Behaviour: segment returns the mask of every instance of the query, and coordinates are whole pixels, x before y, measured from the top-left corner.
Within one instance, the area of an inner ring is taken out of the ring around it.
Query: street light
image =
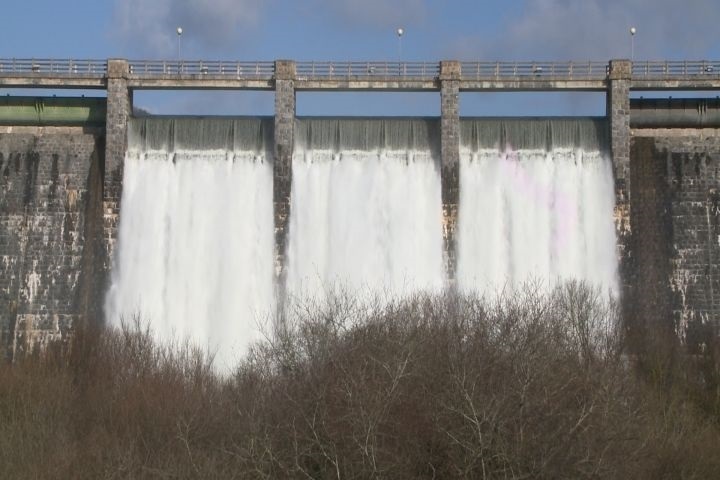
[[[398,27],[396,32],[398,37],[398,60],[401,61],[402,59],[402,37],[404,34],[404,30],[402,27]]]
[[[630,29],[631,39],[631,61],[634,61],[634,37],[637,31],[635,27],[631,27]]]
[[[182,27],[177,27],[176,31],[177,35],[177,57],[178,61],[180,61],[181,55],[181,36],[183,32],[183,31]]]

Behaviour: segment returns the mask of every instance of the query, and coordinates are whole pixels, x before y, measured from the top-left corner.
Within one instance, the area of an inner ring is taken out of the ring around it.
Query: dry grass
[[[118,331],[78,332],[69,353],[56,349],[0,367],[0,477],[5,478],[551,478],[720,478],[720,428],[717,343],[694,357],[680,355],[672,345],[673,355],[657,354],[662,341],[631,358],[625,356],[615,307],[584,286],[570,283],[546,296],[531,289],[491,301],[453,295],[414,298],[368,307],[342,295],[323,305],[296,304],[288,313],[284,329],[273,340],[256,345],[232,376],[217,377],[207,356],[185,344],[158,347],[149,331],[133,326]]]

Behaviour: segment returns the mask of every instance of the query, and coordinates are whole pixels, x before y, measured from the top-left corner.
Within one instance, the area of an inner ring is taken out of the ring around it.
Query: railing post
[[[284,305],[287,273],[287,263],[286,259],[291,197],[292,171],[292,158],[294,146],[294,136],[296,105],[296,95],[294,86],[296,77],[296,65],[294,61],[284,60],[276,60],[275,65],[275,113],[274,126],[273,195],[275,239],[275,270],[277,290],[278,312],[281,313]]]
[[[446,277],[451,288],[455,287],[456,281],[457,260],[456,251],[456,229],[460,197],[460,131],[459,108],[459,90],[461,74],[461,64],[457,61],[442,61],[440,65],[441,114],[441,189],[443,224],[443,241],[444,251],[443,255],[446,273]]]
[[[128,61],[120,59],[109,59],[107,69],[107,88],[106,133],[103,186],[103,219],[105,252],[106,256],[104,266],[107,273],[112,266],[120,209],[125,154],[127,147],[127,123],[132,111],[132,93],[129,89],[127,79],[129,70]]]

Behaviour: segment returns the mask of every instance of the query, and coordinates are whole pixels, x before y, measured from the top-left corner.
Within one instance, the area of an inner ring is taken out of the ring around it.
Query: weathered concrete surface
[[[719,335],[720,320],[720,129],[649,129],[645,130],[633,130],[632,152],[633,190],[632,202],[634,283],[636,314],[653,328],[673,328],[679,337],[691,347],[700,347],[708,335]]]
[[[97,314],[97,301],[102,295],[94,278],[101,212],[99,202],[101,186],[100,172],[104,147],[102,131],[72,127],[0,127],[0,347],[8,357],[26,351],[27,345],[40,345],[63,336],[81,316]]]
[[[461,80],[460,87],[461,91],[532,91],[536,92],[559,91],[584,91],[588,92],[597,91],[604,91],[608,88],[606,79],[598,80],[570,79],[539,77],[529,76],[525,78],[502,78],[474,79],[470,80],[466,79]]]
[[[276,61],[275,103],[273,183],[274,224],[275,232],[275,269],[279,302],[283,302],[285,295],[285,288],[287,273],[286,253],[289,233],[292,177],[292,158],[294,145],[296,102],[296,95],[294,86],[296,69],[294,62],[290,61]]]
[[[679,90],[686,91],[691,91],[695,90],[704,91],[720,90],[720,79],[707,75],[689,75],[685,78],[667,78],[645,79],[634,79],[631,83],[631,88],[634,90],[659,91]]]
[[[630,92],[631,62],[624,60],[610,62],[608,86],[606,99],[607,103],[606,113],[610,126],[610,144],[615,184],[615,221],[621,285],[627,299],[632,299],[631,258],[630,244],[632,229],[631,215],[632,195],[630,177]]]
[[[632,194],[632,205],[628,219],[632,226],[631,235],[624,236],[624,252],[621,274],[627,300],[624,305],[629,331],[635,340],[631,344],[639,348],[644,344],[643,339],[652,332],[657,330],[670,331],[672,322],[669,279],[671,274],[670,262],[672,243],[672,220],[670,214],[670,201],[667,183],[665,162],[658,158],[652,141],[646,139],[635,139],[632,143],[632,157],[631,178],[633,187]]]
[[[265,80],[249,79],[241,79],[229,78],[225,76],[194,74],[190,75],[178,75],[167,74],[154,77],[140,76],[129,75],[128,80],[128,87],[149,90],[182,90],[193,89],[216,90],[273,90],[274,86],[272,79]]]
[[[379,91],[377,92],[390,91],[420,92],[427,91],[439,91],[440,88],[438,79],[424,80],[412,80],[399,78],[393,79],[355,79],[340,78],[336,79],[308,79],[304,80],[300,79],[296,79],[296,90],[301,91]]]
[[[0,75],[0,87],[4,88],[9,87],[31,88],[90,89],[105,89],[107,84],[105,76],[84,76],[79,74],[71,75],[55,74],[57,75],[41,74],[16,74],[10,75]]]
[[[460,62],[442,62],[440,78],[441,86],[441,189],[443,224],[444,262],[447,279],[452,287],[456,280],[457,263],[456,231],[460,199],[460,128],[459,105],[459,82],[461,67]]]
[[[105,159],[103,171],[103,198],[104,232],[106,255],[105,265],[107,270],[111,269],[112,258],[117,237],[125,155],[127,150],[127,129],[128,119],[132,111],[132,94],[128,87],[128,63],[124,60],[108,60],[108,72],[106,132]]]

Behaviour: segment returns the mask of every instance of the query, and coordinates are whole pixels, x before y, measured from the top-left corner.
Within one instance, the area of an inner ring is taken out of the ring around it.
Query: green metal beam
[[[100,125],[105,123],[106,111],[106,99],[101,97],[40,97],[6,96],[0,98],[0,125],[36,126],[69,125]]]

